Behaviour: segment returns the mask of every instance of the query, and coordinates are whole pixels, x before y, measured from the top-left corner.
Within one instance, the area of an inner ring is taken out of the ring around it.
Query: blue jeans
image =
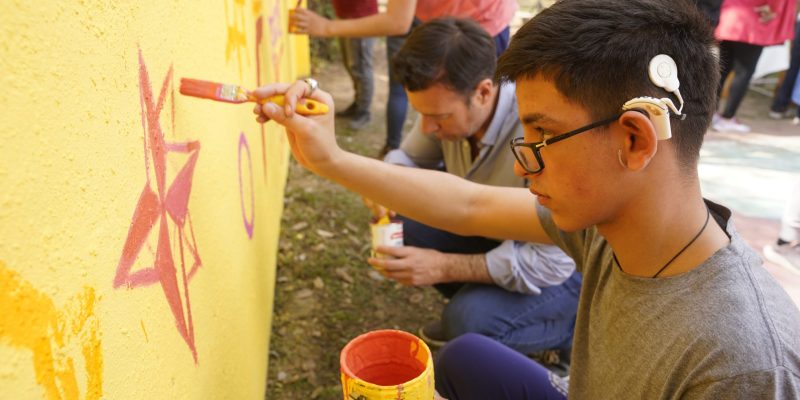
[[[373,71],[372,64],[374,43],[375,39],[370,37],[366,38],[340,38],[340,44],[342,51],[344,65],[353,82],[355,95],[353,103],[356,116],[365,113],[369,113],[371,102],[373,97],[374,89]]]
[[[408,34],[403,35],[391,36],[386,37],[387,55],[387,63],[389,67],[389,92],[387,106],[387,114],[386,123],[387,135],[386,146],[390,148],[394,149],[399,147],[402,139],[402,131],[406,117],[408,105],[407,96],[404,87],[394,79],[394,70],[392,60],[402,46]],[[498,57],[508,46],[510,39],[510,30],[508,26],[504,30],[494,37]],[[420,24],[421,22],[415,19],[411,29]]]
[[[405,121],[408,105],[407,97],[404,87],[394,78],[394,69],[392,60],[402,46],[408,34],[394,36],[389,36],[386,38],[388,70],[389,74],[389,91],[387,105],[387,112],[386,123],[387,135],[386,146],[393,149],[399,148],[402,138],[402,129]]]
[[[570,349],[571,345],[582,279],[577,272],[560,285],[542,288],[540,295],[529,295],[508,291],[496,285],[465,283],[451,283],[433,286],[451,300],[445,307],[441,318],[445,336],[449,340],[470,332],[479,333],[494,339],[522,353],[530,353],[550,349]],[[409,246],[434,249],[447,253],[476,254],[484,253],[499,245],[497,241],[481,237],[466,237],[443,231],[403,217],[398,217],[403,220],[404,242]]]
[[[491,339],[475,334],[466,334],[449,343],[440,350],[435,361],[435,384],[437,392],[447,399],[456,400],[500,400],[533,399],[562,400],[566,398],[567,391],[566,384],[562,379],[527,357]]]
[[[776,92],[771,108],[772,111],[781,113],[786,111],[791,101],[793,91],[797,78],[798,72],[800,72],[800,42],[800,21],[796,25],[795,38],[792,43],[791,47],[790,64],[788,70],[786,71],[784,79]],[[798,108],[797,115],[800,116],[800,108]]]
[[[495,42],[496,50],[496,54],[498,58],[507,48],[509,44],[510,40],[510,27],[508,26],[493,38]]]

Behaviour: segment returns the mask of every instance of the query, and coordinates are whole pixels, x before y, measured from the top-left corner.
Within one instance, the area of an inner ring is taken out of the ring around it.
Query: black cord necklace
[[[703,226],[693,238],[674,256],[654,275],[650,278],[656,278],[680,255],[692,244],[696,241],[705,229],[709,221],[710,217],[710,211],[706,206],[707,210],[707,216]]]
[[[658,277],[669,265],[689,247],[696,241],[706,228],[708,223],[710,219],[710,211],[706,206],[707,212],[706,219],[702,227],[692,239],[677,253],[652,276],[651,279]],[[615,254],[612,253],[614,259],[621,271],[621,266]]]

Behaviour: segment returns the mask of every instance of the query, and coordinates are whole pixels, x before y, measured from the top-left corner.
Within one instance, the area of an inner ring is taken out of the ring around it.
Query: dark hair
[[[716,103],[716,87],[719,81],[718,59],[712,51],[714,40],[709,23],[693,3],[683,0],[561,0],[539,14],[523,26],[512,39],[509,47],[500,58],[496,77],[498,81],[515,80],[539,75],[553,81],[559,92],[572,102],[586,108],[593,119],[605,119],[619,112],[624,102],[638,96],[669,97],[679,106],[675,96],[656,86],[648,78],[649,61],[658,54],[668,54],[677,63],[681,94],[685,102],[683,112],[688,115],[684,121],[671,118],[673,137],[681,166],[686,171],[695,170],[704,135],[709,125]]]
[[[415,28],[407,38],[401,48],[392,60],[395,79],[410,91],[424,90],[438,83],[465,96],[469,96],[483,79],[492,79],[497,63],[494,40],[480,25],[470,19],[446,18],[438,18],[425,23]]]

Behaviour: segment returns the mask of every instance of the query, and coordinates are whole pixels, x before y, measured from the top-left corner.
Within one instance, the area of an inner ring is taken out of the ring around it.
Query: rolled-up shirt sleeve
[[[486,260],[488,272],[495,284],[507,290],[527,294],[540,294],[543,287],[559,285],[572,275],[575,270],[575,262],[556,246],[506,240],[494,249],[486,253]]]

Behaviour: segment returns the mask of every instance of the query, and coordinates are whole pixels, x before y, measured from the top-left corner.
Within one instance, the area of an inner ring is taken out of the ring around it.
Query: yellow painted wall
[[[240,84],[252,88],[261,83],[290,80],[308,73],[308,39],[287,36],[287,11],[295,2],[276,0],[0,1],[0,252],[0,399],[249,399],[264,397],[277,244],[288,156],[284,135],[273,123],[263,128],[254,121],[251,104],[235,105],[181,96],[178,92],[181,77]]]

